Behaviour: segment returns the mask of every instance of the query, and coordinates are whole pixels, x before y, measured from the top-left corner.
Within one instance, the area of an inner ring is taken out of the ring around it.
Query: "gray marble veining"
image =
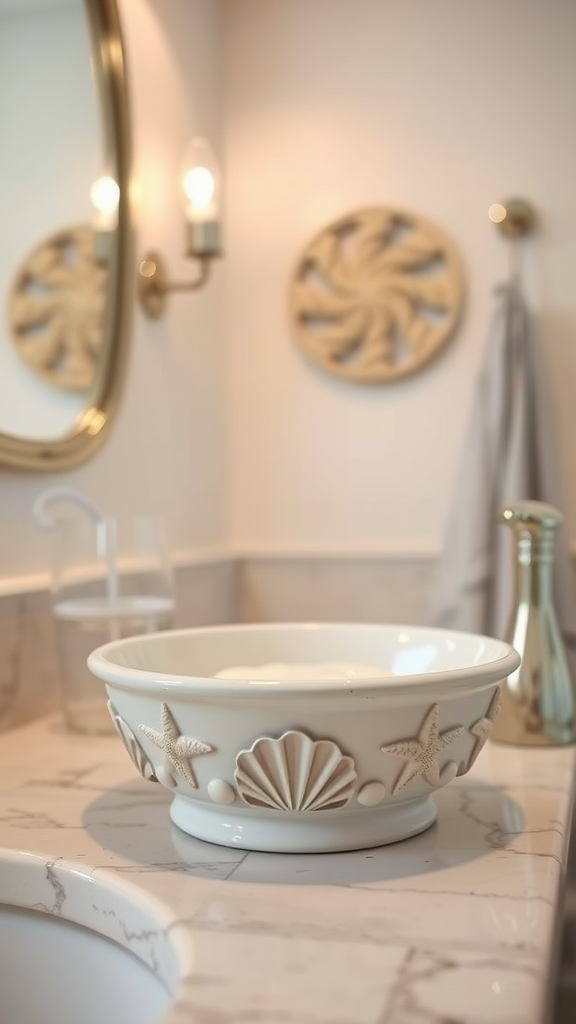
[[[488,745],[469,774],[436,793],[439,815],[435,826],[411,840],[374,850],[330,855],[268,855],[212,846],[182,834],[168,819],[170,794],[136,777],[117,737],[90,739],[67,736],[54,717],[0,737],[0,849],[33,852],[42,858],[46,870],[41,901],[46,911],[65,916],[76,897],[60,865],[71,862],[92,879],[134,886],[143,898],[161,901],[163,922],[156,926],[146,914],[94,900],[93,925],[97,929],[104,919],[111,935],[162,974],[172,942],[178,944],[178,969],[171,982],[175,998],[164,1024],[448,1024],[545,1024],[572,801],[576,753],[571,749],[532,751]]]

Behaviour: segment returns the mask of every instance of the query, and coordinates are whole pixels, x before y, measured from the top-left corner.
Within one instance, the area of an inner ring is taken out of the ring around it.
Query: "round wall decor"
[[[26,258],[17,273],[9,299],[9,323],[13,343],[19,355],[31,370],[47,383],[56,387],[75,390],[89,389],[93,383],[103,337],[103,327],[106,293],[107,267],[94,260],[94,233],[90,225],[80,225],[61,230],[42,241]]]
[[[396,209],[382,207],[353,211],[330,224],[310,241],[299,258],[290,285],[289,305],[292,324],[298,341],[305,353],[325,370],[354,382],[366,384],[388,383],[416,372],[424,367],[448,341],[458,321],[463,300],[463,278],[459,256],[454,246],[437,226],[419,215]]]

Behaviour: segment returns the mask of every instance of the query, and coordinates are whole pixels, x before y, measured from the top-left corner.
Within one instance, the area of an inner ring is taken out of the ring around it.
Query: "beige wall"
[[[569,0],[465,0],[125,0],[121,0],[130,62],[138,176],[140,180],[139,252],[154,244],[164,252],[175,277],[190,272],[182,252],[182,215],[174,184],[182,149],[191,133],[206,132],[226,158],[225,259],[216,269],[212,284],[196,295],[172,297],[166,319],[153,325],[135,311],[132,360],[124,403],[108,443],[90,463],[59,479],[0,471],[0,504],[4,525],[0,533],[0,577],[5,580],[46,569],[49,547],[29,522],[32,500],[43,487],[60,479],[78,486],[110,512],[157,508],[165,515],[174,552],[223,547],[249,552],[332,551],[434,552],[439,545],[465,418],[490,316],[493,285],[506,274],[506,249],[485,217],[489,203],[511,193],[525,194],[539,207],[543,230],[525,251],[527,290],[537,310],[552,368],[563,461],[572,509],[576,509],[576,478],[570,448],[576,425],[576,312],[573,300],[576,247],[576,65],[572,59],[576,6]],[[336,214],[368,203],[400,204],[434,218],[453,238],[463,254],[468,285],[466,312],[458,335],[442,356],[419,376],[391,388],[363,389],[332,380],[303,361],[290,336],[285,309],[286,284],[296,255],[311,233]],[[576,537],[576,515],[570,517],[571,535]]]
[[[486,337],[495,284],[507,274],[507,251],[486,216],[489,204],[511,194],[525,195],[538,207],[542,220],[540,236],[525,246],[526,288],[540,318],[544,346],[551,359],[564,469],[569,481],[571,537],[576,537],[576,472],[571,443],[576,430],[576,307],[574,303],[574,268],[576,264],[576,63],[573,58],[576,6],[571,0],[433,0],[228,0],[226,7],[226,116],[228,211],[228,256],[225,267],[230,433],[230,537],[236,549],[253,551],[332,550],[435,551],[439,547],[475,373]],[[391,204],[422,212],[443,227],[458,245],[465,265],[468,294],[463,322],[451,346],[419,376],[388,388],[363,389],[334,380],[304,362],[289,333],[285,291],[294,261],[306,240],[329,220],[349,210],[371,204]]]

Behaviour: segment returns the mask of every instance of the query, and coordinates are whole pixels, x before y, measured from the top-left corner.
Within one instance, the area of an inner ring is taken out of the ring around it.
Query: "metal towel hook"
[[[491,204],[488,213],[490,219],[497,227],[501,234],[507,238],[518,239],[530,234],[535,228],[537,219],[535,209],[527,200],[520,198],[511,198],[502,202]]]
[[[519,257],[518,244],[520,240],[534,231],[537,221],[535,208],[526,199],[515,197],[491,205],[488,211],[489,218],[496,226],[498,230],[509,243],[509,276],[511,280],[519,278]]]

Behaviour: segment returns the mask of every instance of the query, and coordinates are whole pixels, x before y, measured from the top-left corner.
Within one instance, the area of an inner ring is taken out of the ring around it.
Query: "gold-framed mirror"
[[[4,225],[0,271],[0,465],[27,470],[54,471],[68,469],[90,457],[103,444],[118,406],[128,363],[130,322],[133,296],[133,243],[130,210],[131,129],[124,48],[117,0],[7,0],[0,0],[0,216]],[[105,179],[114,194],[107,207],[99,202],[93,185]]]

